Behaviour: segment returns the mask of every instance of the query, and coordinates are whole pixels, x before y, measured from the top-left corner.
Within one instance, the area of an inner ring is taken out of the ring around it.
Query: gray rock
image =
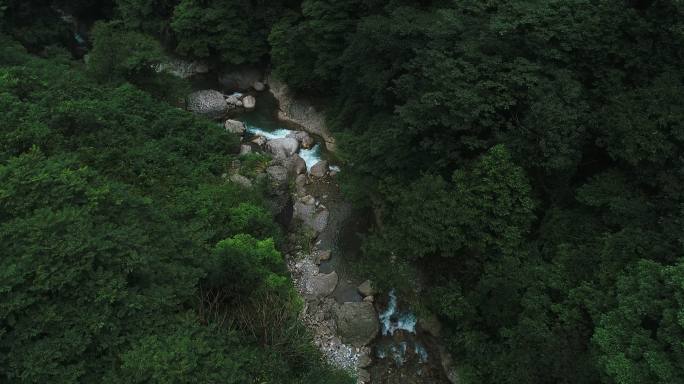
[[[205,116],[212,119],[218,119],[226,115],[229,109],[228,104],[225,100],[223,95],[221,92],[214,90],[202,90],[191,93],[186,100],[188,110],[194,113]]]
[[[267,141],[265,137],[258,135],[251,140],[251,142],[260,146],[263,146]]]
[[[219,77],[219,83],[228,90],[246,90],[253,86],[257,82],[261,81],[262,75],[260,71],[254,68],[247,67],[223,73]]]
[[[312,204],[308,204],[300,199],[295,202],[293,208],[293,217],[297,218],[304,222],[305,225],[311,222],[312,218],[315,213],[315,206]]]
[[[314,139],[305,131],[298,131],[289,134],[285,137],[289,137],[294,138],[299,141],[300,145],[304,148],[312,148],[315,143]]]
[[[327,225],[329,217],[329,210],[322,208],[317,208],[315,198],[309,195],[308,195],[301,198],[294,203],[293,212],[293,217],[302,221],[304,226],[319,233],[323,231]]]
[[[335,309],[335,317],[338,334],[345,343],[349,343],[357,347],[361,347],[372,341],[377,335],[379,331],[379,325],[376,312],[372,304],[364,302],[346,302]]]
[[[329,250],[321,250],[323,251],[319,251],[319,260],[322,261],[326,261],[330,260],[331,256],[331,251]]]
[[[363,352],[359,357],[358,362],[358,366],[361,368],[365,368],[371,365],[372,361],[372,360],[368,352]]]
[[[273,165],[266,168],[266,172],[271,180],[274,188],[280,189],[287,188],[287,170],[285,167],[278,165]]]
[[[246,127],[244,123],[240,121],[236,120],[229,119],[225,121],[224,126],[227,131],[231,133],[241,135],[246,131]]]
[[[231,183],[232,182],[242,186],[246,188],[251,188],[252,184],[250,180],[246,177],[239,174],[234,174],[230,176]]]
[[[244,155],[248,154],[252,152],[252,148],[251,146],[246,144],[242,144],[240,148],[240,155]]]
[[[299,147],[299,144],[297,140],[290,138],[279,138],[277,139],[269,140],[266,144],[266,148],[273,154],[276,159],[284,159],[291,156],[297,152]]]
[[[315,231],[320,233],[321,232],[326,228],[328,222],[329,216],[329,212],[327,209],[323,209],[316,213],[311,226]]]
[[[363,296],[365,297],[367,296],[371,296],[375,294],[375,290],[372,287],[370,280],[366,280],[357,287],[358,292]]]
[[[295,181],[296,193],[299,195],[305,194],[306,192],[305,186],[307,181],[305,174],[301,174],[296,177]]]
[[[307,170],[306,162],[297,154],[294,154],[292,157],[291,164],[292,170],[295,175],[305,174]]]
[[[254,109],[256,105],[256,100],[254,96],[248,95],[249,96],[245,96],[242,100],[243,106],[248,110]]]
[[[312,166],[310,172],[312,176],[317,177],[324,177],[327,173],[329,169],[327,160],[322,160]]]
[[[256,91],[260,92],[264,90],[265,88],[265,84],[260,81],[256,81],[255,83],[254,81],[253,87]]]
[[[362,301],[365,302],[373,303],[374,301],[374,296],[370,295],[372,296],[368,296],[364,297]]]
[[[339,279],[337,273],[334,271],[328,274],[319,274],[312,277],[307,281],[307,291],[316,297],[324,297],[330,295],[334,290],[338,283]]]

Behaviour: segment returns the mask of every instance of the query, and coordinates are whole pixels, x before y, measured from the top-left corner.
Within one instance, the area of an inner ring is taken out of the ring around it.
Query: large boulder
[[[351,344],[357,347],[361,347],[368,344],[378,335],[379,329],[379,324],[376,312],[372,303],[364,302],[346,302],[336,308],[335,313],[335,317],[337,328],[337,333],[345,343]]]
[[[240,147],[240,151],[239,154],[241,155],[245,155],[251,153],[252,153],[252,148],[251,146],[246,144],[242,144]]]
[[[326,228],[329,218],[329,211],[324,208],[318,211],[314,216],[312,224],[310,224],[313,230],[320,233]]]
[[[307,292],[314,296],[318,298],[328,296],[332,294],[338,283],[339,279],[337,273],[334,271],[328,274],[320,274],[313,276],[307,281],[306,286]]]
[[[260,92],[265,90],[265,86],[263,82],[259,81],[257,81],[253,84],[253,88],[257,91]]]
[[[305,187],[307,182],[307,178],[304,174],[300,174],[296,177],[295,182],[296,192],[298,195],[302,195],[306,193],[306,189]]]
[[[329,217],[329,212],[327,209],[320,206],[316,208],[315,199],[308,195],[295,201],[293,208],[293,217],[301,220],[305,227],[313,230],[318,233],[322,232],[326,228]]]
[[[285,167],[278,165],[273,165],[266,168],[266,172],[270,179],[272,184],[272,187],[279,190],[286,189],[288,185],[287,176],[287,170]]]
[[[235,109],[243,107],[243,103],[240,98],[240,94],[234,94],[227,96],[225,99],[228,105],[229,105],[229,109]]]
[[[297,154],[294,154],[291,159],[291,164],[290,162],[292,172],[296,175],[305,174],[307,170],[306,161]]]
[[[289,137],[297,139],[302,147],[307,149],[312,147],[315,143],[314,139],[305,131],[297,131],[287,135],[286,137]]]
[[[212,119],[219,119],[226,115],[229,109],[229,106],[221,92],[214,90],[202,90],[191,93],[186,100],[188,110],[194,113],[205,116]]]
[[[266,143],[266,148],[273,154],[276,159],[285,159],[291,156],[297,152],[299,147],[299,144],[297,140],[292,138],[280,138],[271,140]]]
[[[357,287],[358,292],[364,297],[366,297],[371,296],[375,294],[375,290],[374,290],[370,281],[371,280],[366,280]]]
[[[253,86],[257,82],[261,81],[263,77],[261,72],[257,69],[253,68],[242,68],[224,73],[219,76],[219,83],[228,90],[246,90]]]
[[[241,135],[246,131],[246,127],[244,123],[240,121],[236,120],[229,119],[225,121],[224,126],[227,131],[234,134]]]
[[[310,174],[315,177],[325,177],[329,170],[328,162],[325,160],[321,160],[311,167]]]
[[[256,100],[254,96],[248,95],[249,96],[245,96],[242,100],[243,105],[245,109],[250,110],[254,109],[256,106]]]

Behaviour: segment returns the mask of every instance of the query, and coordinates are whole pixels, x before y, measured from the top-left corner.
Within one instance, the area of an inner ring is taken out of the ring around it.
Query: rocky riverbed
[[[286,262],[295,286],[305,303],[299,318],[312,334],[314,343],[332,365],[346,370],[357,377],[359,383],[444,383],[457,381],[453,375],[448,379],[441,367],[448,356],[439,346],[436,335],[416,326],[417,318],[409,311],[398,307],[396,296],[378,298],[371,281],[362,281],[346,272],[344,255],[358,250],[359,242],[355,235],[365,227],[340,192],[336,177],[341,170],[332,163],[325,149],[334,149],[334,140],[325,127],[322,115],[310,104],[301,102],[292,97],[285,86],[275,82],[269,95],[267,81],[249,71],[245,74],[222,75],[221,81],[241,85],[221,91],[209,89],[199,90],[188,96],[187,108],[195,113],[221,120],[225,129],[242,137],[241,155],[256,152],[268,154],[271,160],[256,172],[245,172],[240,161],[234,162],[226,178],[247,188],[266,183],[271,197],[273,213],[288,230],[288,242],[285,250]],[[453,370],[448,363],[444,368],[449,372]]]

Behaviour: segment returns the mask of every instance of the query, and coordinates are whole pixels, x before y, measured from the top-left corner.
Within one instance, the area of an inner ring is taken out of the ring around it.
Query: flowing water
[[[394,291],[390,291],[384,309],[379,311],[379,319],[381,326],[381,334],[371,345],[374,363],[369,369],[374,384],[394,384],[398,383],[417,384],[433,384],[448,383],[441,369],[436,341],[430,336],[416,331],[417,317],[409,310],[403,308]],[[356,287],[362,282],[350,272],[349,260],[358,260],[362,241],[359,234],[364,233],[370,228],[372,219],[369,211],[356,211],[344,198],[337,183],[333,180],[328,182],[316,182],[307,186],[307,192],[317,197],[331,211],[327,228],[318,236],[316,246],[320,249],[330,249],[333,253],[331,259],[322,263],[319,270],[323,273],[337,272],[340,279],[333,295],[337,302],[362,301]],[[277,102],[269,92],[262,92],[257,95],[256,109],[241,115],[236,118],[244,122],[250,136],[260,135],[268,139],[284,138],[289,134],[302,129],[292,124],[280,121],[277,117]],[[308,169],[320,160],[325,159],[333,162],[331,168],[339,171],[332,156],[325,150],[320,137],[313,136],[317,143],[310,149],[301,149],[299,155],[305,160]],[[384,306],[376,304],[380,309]]]

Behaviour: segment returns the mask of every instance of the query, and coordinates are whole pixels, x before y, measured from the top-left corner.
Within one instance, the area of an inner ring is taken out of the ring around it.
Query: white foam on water
[[[416,316],[410,312],[405,312],[399,313],[397,310],[397,300],[394,289],[389,292],[389,299],[388,308],[379,315],[379,318],[382,325],[382,331],[384,335],[393,335],[398,330],[404,330],[414,334],[417,321]]]
[[[246,130],[253,135],[257,136],[262,136],[268,140],[271,140],[281,138],[285,138],[289,134],[293,133],[293,130],[283,129],[279,129],[272,131],[267,131],[263,129],[254,126],[248,125]]]
[[[426,363],[428,359],[428,353],[425,347],[421,344],[417,342],[416,342],[414,346],[415,352],[418,355],[420,364],[421,363]]]
[[[311,167],[320,161],[321,161],[320,144],[315,144],[312,148],[308,149],[300,149],[299,156],[305,161],[308,171],[310,171]]]
[[[268,140],[278,139],[287,137],[288,135],[297,132],[289,129],[277,129],[272,131],[268,131],[255,126],[247,125],[247,131],[251,134],[257,136],[262,136]],[[311,148],[307,149],[301,148],[298,155],[305,161],[308,171],[310,171],[311,167],[322,160],[321,153],[321,146],[317,143]],[[337,166],[331,166],[330,169],[339,173],[341,169]]]

